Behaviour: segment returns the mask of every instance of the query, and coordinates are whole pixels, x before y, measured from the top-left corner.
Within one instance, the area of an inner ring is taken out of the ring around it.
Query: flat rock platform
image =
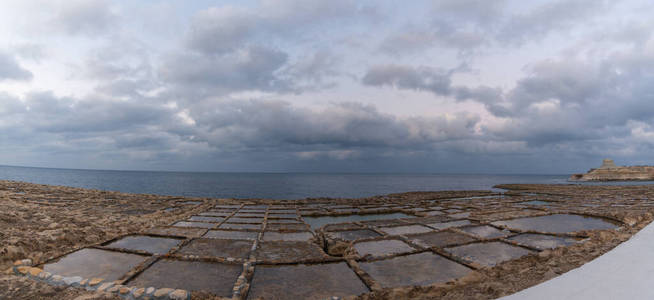
[[[583,295],[627,297],[631,291],[604,293],[595,291],[620,286],[639,287],[644,281],[625,280],[620,274],[633,269],[634,275],[646,279],[651,269],[637,249],[653,249],[650,226],[626,243],[622,244],[652,221],[654,186],[503,185],[504,193],[484,191],[417,192],[352,199],[269,200],[265,199],[214,199],[130,194],[0,181],[0,261],[5,272],[0,277],[0,298],[19,299],[251,299],[495,299],[535,286],[515,295],[516,299],[583,299]],[[585,276],[588,288],[573,284]]]

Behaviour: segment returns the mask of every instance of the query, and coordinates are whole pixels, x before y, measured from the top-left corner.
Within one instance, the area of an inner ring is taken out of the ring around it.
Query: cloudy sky
[[[654,164],[654,3],[650,1],[556,0],[552,1],[452,0],[414,1],[347,0],[159,1],[4,0],[0,5],[0,164],[48,167],[203,171],[406,172],[473,173],[538,173],[561,174],[586,171],[608,156],[619,164]]]

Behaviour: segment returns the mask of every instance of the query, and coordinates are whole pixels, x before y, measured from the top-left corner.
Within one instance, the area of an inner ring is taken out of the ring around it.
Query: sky
[[[653,1],[558,0],[546,1],[493,0],[374,1],[358,0],[143,1],[65,0],[5,0],[0,3],[0,164],[65,168],[237,172],[347,172],[568,174],[599,166],[602,158],[613,158],[618,165],[653,165],[654,161],[654,27]]]

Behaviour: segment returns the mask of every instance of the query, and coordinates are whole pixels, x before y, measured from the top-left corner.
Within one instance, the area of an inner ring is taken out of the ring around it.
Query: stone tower
[[[604,159],[602,165],[601,164],[600,169],[604,169],[615,168],[617,167],[612,159]]]

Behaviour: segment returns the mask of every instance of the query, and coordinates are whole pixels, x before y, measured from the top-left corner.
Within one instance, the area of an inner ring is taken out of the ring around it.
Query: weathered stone
[[[119,290],[119,294],[124,295],[125,295],[131,292],[132,288],[126,287],[121,287]]]
[[[84,286],[88,284],[89,280],[90,279],[83,279],[79,284],[80,286]]]
[[[114,286],[114,283],[112,282],[106,282],[99,286],[97,290],[101,292],[105,291],[110,288]]]
[[[132,296],[137,299],[145,294],[145,288],[139,288],[132,290]]]
[[[63,278],[63,282],[67,285],[69,285],[78,286],[79,284],[83,279],[82,277],[78,276],[74,276],[72,277],[65,277]]]
[[[53,275],[50,280],[52,284],[59,285],[64,284],[63,279],[64,279],[63,276],[57,275]]]
[[[39,279],[44,280],[48,280],[52,275],[51,273],[47,272],[41,272],[38,276]]]
[[[17,272],[23,275],[27,275],[30,269],[30,267],[28,266],[20,266],[16,268]]]
[[[171,293],[169,297],[173,300],[185,300],[189,299],[189,293],[185,290],[177,289]]]
[[[23,260],[18,260],[14,262],[14,266],[32,266],[32,260],[30,259],[21,259]]]
[[[43,270],[39,268],[37,268],[33,267],[29,269],[29,274],[34,277],[36,277],[40,274],[39,273],[43,272]]]
[[[174,290],[170,288],[162,288],[156,290],[153,295],[156,298],[161,298],[168,295],[169,294]]]
[[[145,292],[146,295],[150,295],[155,294],[153,293],[157,290],[153,287],[150,287],[146,289]]]
[[[121,288],[125,287],[122,285],[115,285],[113,286],[108,289],[107,288],[107,292],[113,293],[118,292]]]
[[[101,278],[92,278],[88,283],[89,286],[94,286],[99,284],[105,279]]]

